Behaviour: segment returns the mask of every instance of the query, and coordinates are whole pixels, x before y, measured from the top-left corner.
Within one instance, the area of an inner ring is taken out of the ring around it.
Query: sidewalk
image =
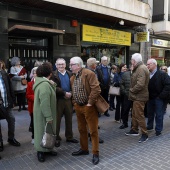
[[[131,128],[127,128],[124,130],[119,129],[120,124],[115,122],[114,121],[114,111],[110,112],[111,116],[109,118],[102,115],[99,119],[99,123],[100,127],[99,133],[101,138],[104,139],[104,143],[100,145],[100,161],[98,165],[93,165],[91,161],[92,160],[91,147],[91,142],[89,142],[89,146],[90,154],[85,156],[74,157],[70,154],[74,151],[76,151],[80,148],[79,144],[66,143],[64,135],[64,119],[62,119],[61,130],[61,135],[62,139],[60,148],[54,148],[58,153],[58,157],[46,157],[46,161],[43,163],[38,162],[35,149],[31,143],[31,134],[28,130],[30,121],[29,113],[26,111],[17,112],[17,108],[14,109],[14,113],[16,118],[16,131],[15,136],[17,140],[21,143],[21,147],[16,147],[12,146],[7,143],[7,124],[5,119],[1,121],[4,144],[4,151],[0,153],[2,160],[0,160],[0,170],[44,170],[79,170],[83,169],[90,170],[92,169],[97,170],[161,170],[169,170],[170,168],[170,105],[168,105],[167,113],[164,118],[164,129],[162,135],[158,137],[155,136],[155,131],[149,132],[149,140],[145,143],[138,143],[139,137],[135,137],[125,136],[124,132],[129,130]],[[74,137],[79,139],[79,134],[77,128],[76,116],[74,113],[73,118],[73,125]]]

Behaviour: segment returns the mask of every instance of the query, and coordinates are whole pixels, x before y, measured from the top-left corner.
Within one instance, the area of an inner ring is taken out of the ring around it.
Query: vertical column
[[[169,4],[169,0],[164,0],[164,12],[165,16],[164,14],[164,20],[167,21],[168,21],[168,15],[169,11],[168,13]]]

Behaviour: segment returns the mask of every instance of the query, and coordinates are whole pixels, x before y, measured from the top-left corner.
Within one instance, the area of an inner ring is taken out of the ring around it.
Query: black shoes
[[[118,128],[120,129],[124,129],[128,127],[128,125],[127,124],[123,124]]]
[[[72,153],[72,156],[76,156],[85,155],[89,155],[89,151],[85,151],[81,149],[80,150]]]
[[[111,107],[108,108],[110,109],[108,110],[113,111],[113,108]]]
[[[161,134],[162,133],[157,131],[155,132],[156,136],[160,136]]]
[[[23,109],[19,108],[18,111],[19,112]]]
[[[12,139],[8,139],[8,143],[14,146],[20,146],[20,143],[14,138]]]
[[[139,139],[139,143],[146,142],[148,139],[148,135],[146,134],[142,134],[141,138]]]
[[[92,162],[95,166],[96,165],[99,163],[99,155],[94,154],[93,157]]]
[[[151,127],[152,128],[148,127],[147,126],[147,131],[152,131],[155,130]]]
[[[55,147],[60,147],[60,140],[56,140],[55,145]]]
[[[100,144],[104,143],[104,139],[103,141],[100,137],[99,140],[99,142]]]
[[[57,152],[55,151],[51,151],[49,152],[45,152],[46,155],[55,156],[57,156]]]
[[[66,142],[77,143],[79,143],[79,141],[73,138],[74,139],[67,139]]]
[[[107,112],[105,112],[104,115],[108,117],[110,117],[110,114]]]
[[[44,152],[37,152],[38,161],[40,162],[44,162],[45,161],[45,157]]]
[[[23,107],[22,110],[27,110],[27,108],[25,107]]]
[[[2,152],[4,150],[3,143],[4,142],[0,142],[0,152]]]

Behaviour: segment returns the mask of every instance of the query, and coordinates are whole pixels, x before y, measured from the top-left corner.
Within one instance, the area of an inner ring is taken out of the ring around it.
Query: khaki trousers
[[[92,153],[98,155],[99,153],[99,145],[98,128],[98,113],[95,107],[96,106],[80,106],[76,104],[75,107],[76,114],[77,116],[78,128],[80,135],[80,143],[81,149],[87,151],[88,149],[88,129],[89,129],[91,137],[92,145]]]
[[[147,102],[138,101],[134,101],[133,103],[132,116],[132,129],[137,132],[138,130],[138,125],[141,129],[141,133],[144,134],[148,134],[147,131],[145,119],[144,112],[145,103]]]

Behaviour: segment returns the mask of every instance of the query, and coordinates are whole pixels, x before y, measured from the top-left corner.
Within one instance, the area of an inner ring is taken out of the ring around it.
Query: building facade
[[[33,66],[34,62],[37,60],[54,62],[59,57],[65,58],[67,62],[72,56],[81,56],[85,62],[89,57],[95,57],[99,60],[104,55],[108,56],[111,62],[117,64],[124,62],[128,63],[131,54],[140,51],[140,44],[133,42],[134,28],[138,26],[145,26],[148,22],[150,8],[148,4],[142,1],[134,0],[122,0],[118,2],[117,0],[68,0],[35,0],[0,0],[0,18],[1,22],[0,31],[0,41],[1,47],[0,49],[1,57],[9,67],[10,59],[14,56],[18,56],[29,71]]]

